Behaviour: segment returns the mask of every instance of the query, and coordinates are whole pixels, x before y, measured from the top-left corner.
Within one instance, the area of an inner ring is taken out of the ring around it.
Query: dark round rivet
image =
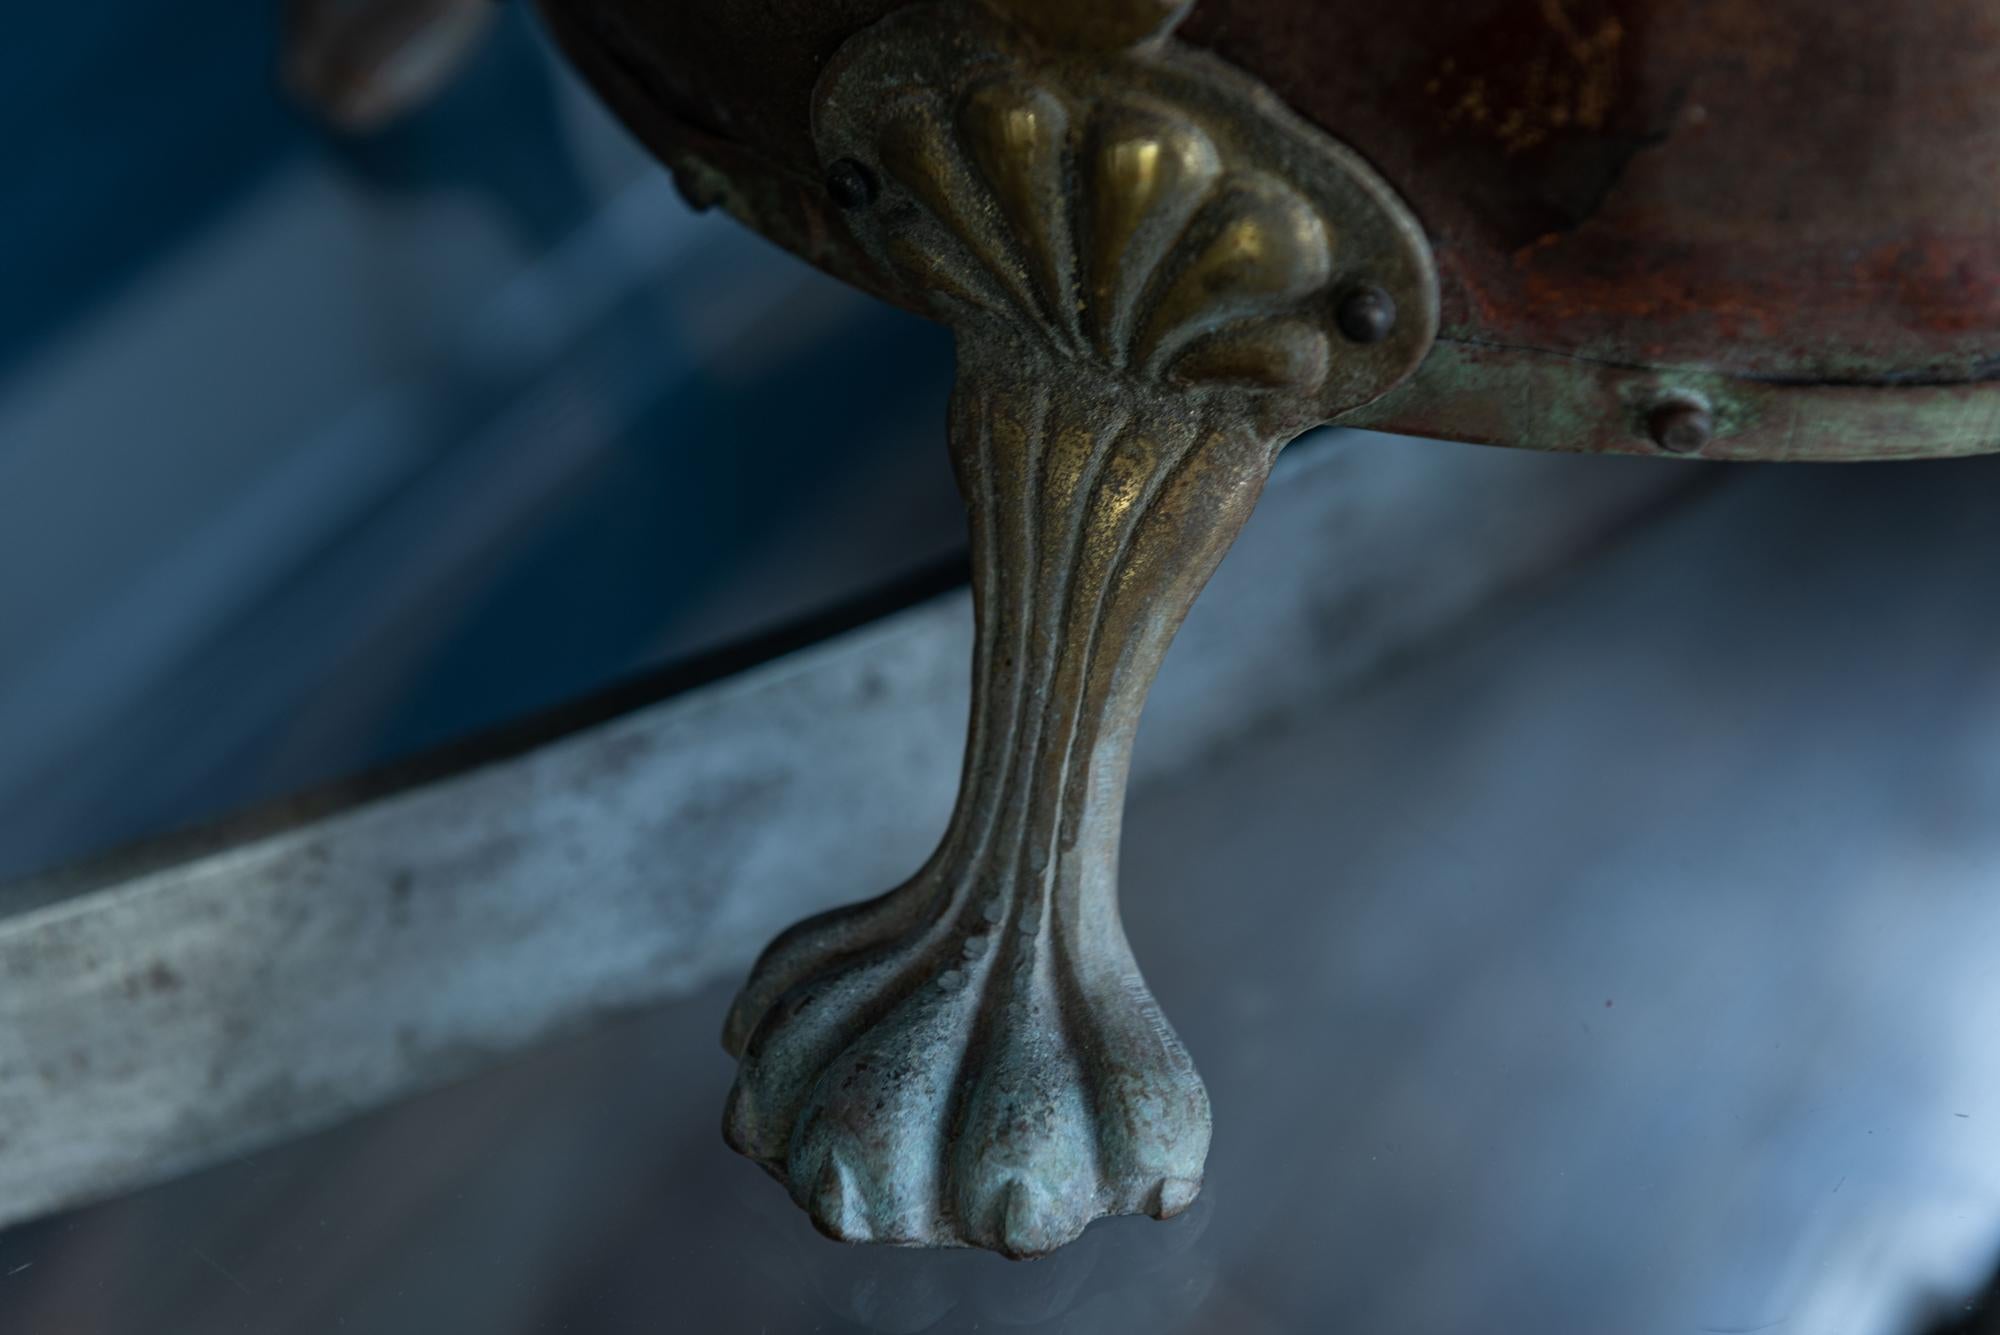
[[[850,211],[867,207],[874,202],[878,189],[875,177],[864,165],[850,158],[843,158],[832,164],[826,175],[825,187],[829,196],[839,208]]]
[[[715,201],[710,195],[696,185],[691,173],[678,169],[670,171],[672,183],[683,202],[693,211],[698,213],[706,211],[713,207]]]
[[[1713,419],[1708,409],[1700,404],[1684,400],[1659,404],[1647,415],[1647,427],[1652,440],[1662,450],[1677,454],[1694,453],[1704,448],[1713,437]]]
[[[1395,325],[1397,312],[1394,300],[1384,288],[1371,284],[1357,287],[1342,298],[1337,311],[1337,324],[1344,337],[1355,343],[1368,344],[1377,343],[1388,337]]]

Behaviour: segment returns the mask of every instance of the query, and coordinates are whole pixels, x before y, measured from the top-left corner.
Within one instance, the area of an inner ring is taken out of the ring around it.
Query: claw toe
[[[847,1242],[871,1241],[871,1234],[853,1187],[851,1175],[838,1156],[829,1154],[811,1194],[809,1213],[815,1225],[821,1232],[834,1239]]]
[[[1155,1186],[1145,1212],[1156,1219],[1164,1220],[1174,1217],[1188,1208],[1196,1198],[1200,1190],[1200,1181],[1184,1178],[1163,1178]]]

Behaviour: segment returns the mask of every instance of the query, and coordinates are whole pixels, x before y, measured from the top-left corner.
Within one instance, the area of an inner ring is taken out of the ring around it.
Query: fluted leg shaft
[[[977,634],[972,712],[961,792],[946,835],[922,871],[886,896],[799,924],[766,950],[732,1011],[724,1040],[743,1060],[725,1123],[730,1142],[778,1175],[824,1231],[845,1239],[987,1246],[1016,1256],[1048,1252],[1103,1214],[1179,1212],[1197,1193],[1209,1138],[1209,1102],[1192,1062],[1146,988],[1120,925],[1115,873],[1130,748],[1144,698],[1177,627],[1250,512],[1269,472],[1275,444],[1235,414],[1205,413],[1186,399],[1057,364],[1031,347],[988,335],[963,347],[949,435],[972,523]]]

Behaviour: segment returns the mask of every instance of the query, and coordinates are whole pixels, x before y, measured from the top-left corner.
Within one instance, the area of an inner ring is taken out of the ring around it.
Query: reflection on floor
[[[2000,465],[1978,463],[1757,471],[1392,676],[1259,732],[1135,798],[1125,845],[1127,920],[1140,960],[1212,1086],[1218,1130],[1204,1199],[1178,1222],[1110,1221],[1046,1262],[838,1247],[819,1238],[774,1185],[721,1147],[715,1122],[731,1068],[715,1044],[723,993],[634,1019],[324,1136],[0,1238],[0,1329],[29,1335],[262,1332],[959,1332],[1552,1332],[1563,1335],[1778,1331],[1830,1335],[1902,1335],[1966,1316],[2000,1248],[2000,979],[1991,964],[2000,926],[2000,542],[1988,502]]]

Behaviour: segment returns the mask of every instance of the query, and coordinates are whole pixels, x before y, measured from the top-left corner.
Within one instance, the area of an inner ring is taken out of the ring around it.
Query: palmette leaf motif
[[[1012,75],[974,83],[950,106],[926,97],[892,110],[881,137],[880,162],[890,182],[936,225],[898,229],[887,245],[894,265],[935,299],[1033,328],[1065,355],[1096,359],[1111,370],[1174,385],[1220,384],[1314,394],[1325,378],[1331,353],[1327,332],[1300,307],[1325,289],[1333,273],[1334,234],[1323,214],[1299,191],[1265,170],[1229,168],[1208,134],[1193,121],[1138,98],[1073,105],[1045,86]]]

